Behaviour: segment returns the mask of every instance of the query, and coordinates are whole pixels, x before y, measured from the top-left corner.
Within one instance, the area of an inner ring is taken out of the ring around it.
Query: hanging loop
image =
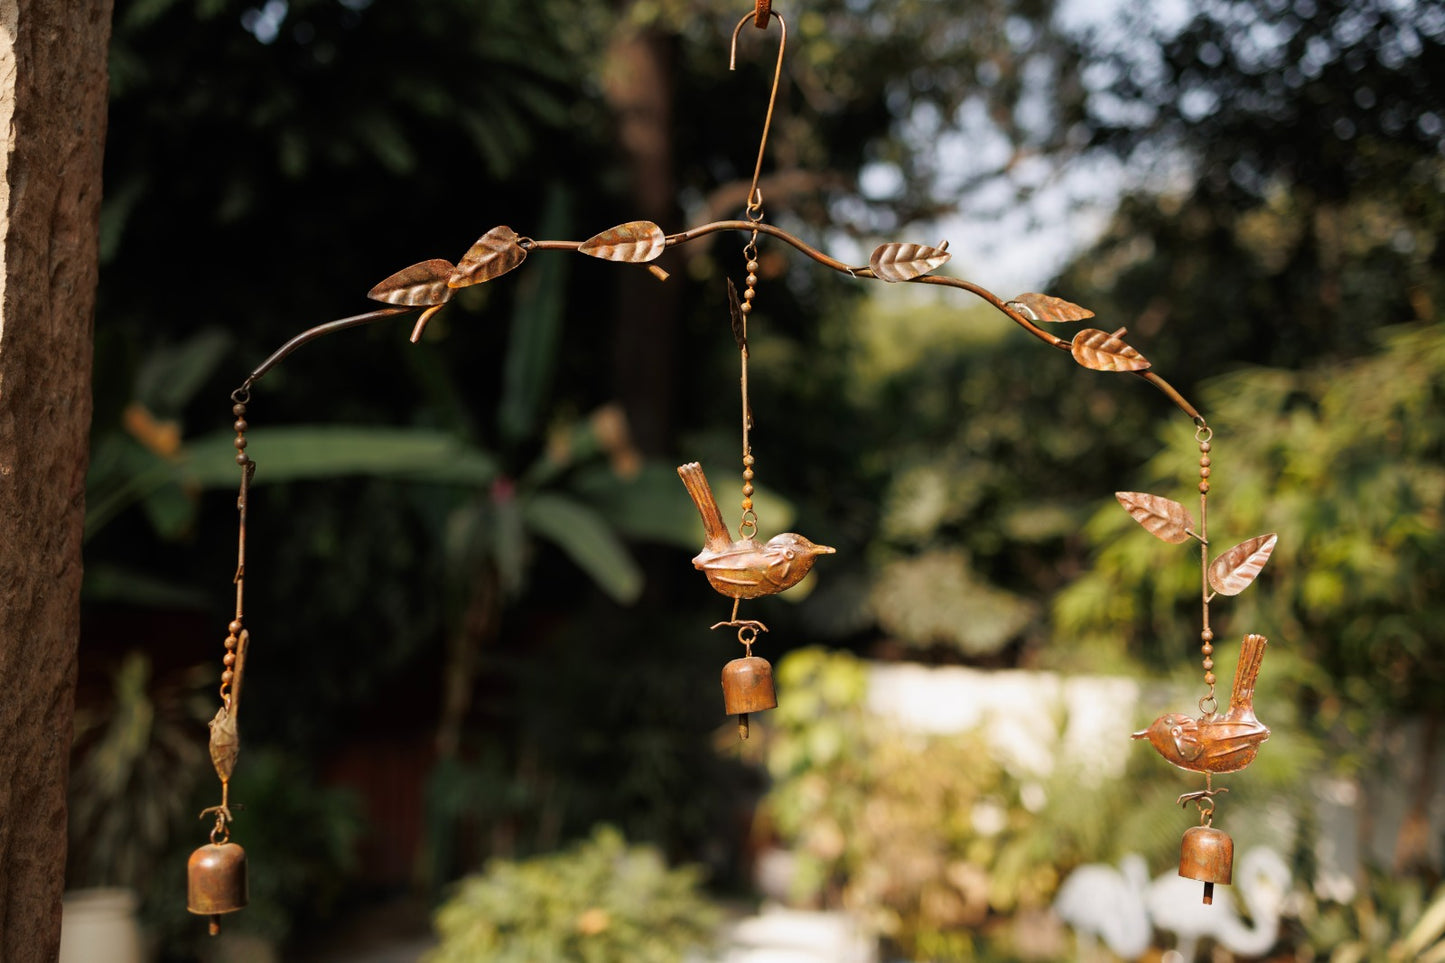
[[[755,11],[745,15],[737,24],[732,34],[730,50],[729,70],[735,70],[738,38],[742,28],[751,18],[759,29],[766,29],[768,17],[777,19],[781,27],[782,36],[780,44],[773,91],[775,97],[777,86],[777,78],[780,74],[783,56],[786,45],[786,24],[782,16],[771,9],[770,0],[757,0]]]
[[[770,0],[757,0],[755,11],[744,16],[738,23],[733,32],[730,51],[729,70],[736,70],[736,56],[738,36],[743,26],[752,20],[758,28],[765,28],[768,18],[774,18],[780,23],[781,35],[774,75],[755,167],[748,195],[748,206],[750,211],[762,202],[758,187],[763,158],[770,130],[780,79],[787,38],[787,26],[781,15],[771,10]]]

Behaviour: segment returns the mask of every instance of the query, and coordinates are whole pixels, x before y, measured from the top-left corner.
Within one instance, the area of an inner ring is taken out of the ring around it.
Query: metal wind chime
[[[748,715],[777,706],[770,663],[751,653],[765,623],[738,617],[740,602],[783,592],[805,578],[818,556],[836,551],[792,532],[758,542],[759,520],[752,501],[756,464],[749,441],[754,422],[748,395],[748,323],[757,297],[759,240],[765,236],[786,244],[825,267],[857,279],[938,285],[971,292],[1048,346],[1068,352],[1079,365],[1096,371],[1130,373],[1150,383],[1195,423],[1199,452],[1199,523],[1180,502],[1149,494],[1121,491],[1116,498],[1153,535],[1172,543],[1196,542],[1200,549],[1204,694],[1198,701],[1199,717],[1167,713],[1133,738],[1146,739],[1174,766],[1205,775],[1204,789],[1179,796],[1180,805],[1197,804],[1201,822],[1184,833],[1179,874],[1204,882],[1204,903],[1211,903],[1214,885],[1231,882],[1233,843],[1228,835],[1212,826],[1216,797],[1228,789],[1214,786],[1213,775],[1239,771],[1252,762],[1270,730],[1256,718],[1252,697],[1267,640],[1253,633],[1244,637],[1227,708],[1222,713],[1216,696],[1210,604],[1217,595],[1236,595],[1252,583],[1275,547],[1275,534],[1249,539],[1210,560],[1207,510],[1213,434],[1202,415],[1123,338],[1126,332],[1085,328],[1065,340],[1045,328],[1093,318],[1090,310],[1047,294],[1025,293],[1006,301],[971,281],[931,273],[951,259],[946,244],[885,243],[874,250],[867,265],[849,265],[766,222],[759,183],[787,42],[787,25],[768,0],[755,0],[754,9],[739,20],[732,34],[732,70],[740,32],[749,22],[764,32],[777,20],[780,37],[771,91],[743,219],[714,221],[670,235],[649,221],[628,221],[583,241],[537,240],[500,225],[484,233],[456,263],[434,258],[404,268],[373,287],[366,296],[390,306],[320,325],[294,336],[255,368],[231,395],[237,465],[241,469],[235,611],[225,638],[219,709],[211,723],[210,754],[221,785],[221,801],[201,814],[215,817],[209,843],[194,851],[189,863],[188,909],[210,919],[210,933],[219,933],[220,916],[243,909],[248,901],[244,850],[232,840],[229,784],[239,753],[238,715],[250,635],[243,618],[248,491],[257,466],[247,452],[247,409],[254,384],[300,346],[334,332],[420,310],[410,341],[420,341],[430,320],[462,288],[490,281],[516,269],[535,251],[566,251],[615,262],[644,266],[661,281],[669,275],[653,262],[669,249],[721,232],[743,232],[749,238],[741,250],[745,272],[743,294],[728,280],[730,326],[739,351],[741,383],[741,519],[734,539],[700,464],[687,463],[676,469],[703,522],[704,546],[692,561],[718,593],[733,600],[730,618],[711,627],[735,629],[745,655],[727,662],[722,673],[725,712],[737,716],[740,738],[748,738]]]

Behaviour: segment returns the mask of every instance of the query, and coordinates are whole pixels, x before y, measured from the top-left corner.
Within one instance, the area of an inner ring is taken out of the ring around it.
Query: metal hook
[[[736,53],[738,36],[743,26],[751,19],[758,28],[765,29],[769,18],[776,18],[781,28],[781,36],[774,76],[756,163],[747,202],[749,210],[760,209],[761,200],[758,190],[761,167],[772,120],[786,46],[787,32],[786,22],[781,15],[771,10],[770,0],[757,0],[754,12],[746,15],[739,21],[732,34],[730,53],[729,70],[736,70]]]

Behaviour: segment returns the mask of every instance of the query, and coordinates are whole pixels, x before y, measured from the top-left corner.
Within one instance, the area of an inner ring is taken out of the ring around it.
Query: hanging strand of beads
[[[766,31],[771,19],[777,19],[780,29],[780,44],[756,159],[747,197],[745,215],[752,228],[751,237],[743,249],[746,273],[745,286],[741,302],[735,306],[734,326],[741,357],[743,494],[739,538],[750,539],[757,533],[757,517],[753,507],[754,458],[750,446],[752,415],[748,394],[748,366],[747,321],[753,309],[759,268],[757,242],[764,215],[762,194],[759,185],[763,160],[771,127],[787,40],[787,25],[781,15],[771,11],[771,0],[757,0],[752,13],[742,17],[734,28],[728,69],[735,70],[738,34],[750,20],[757,29]],[[735,299],[736,295],[730,282],[730,296]]]
[[[244,849],[229,840],[232,817],[228,788],[240,751],[238,719],[249,633],[244,625],[244,596],[247,514],[250,485],[256,466],[247,453],[246,414],[250,391],[243,387],[232,394],[237,465],[242,469],[236,508],[238,512],[237,565],[233,579],[236,591],[234,616],[228,625],[219,693],[222,705],[210,723],[209,752],[221,786],[221,803],[203,811],[200,816],[215,815],[209,843],[193,852],[188,865],[188,910],[208,917],[211,936],[219,933],[221,915],[243,909],[249,900]]]
[[[740,355],[742,413],[742,515],[739,527],[739,538],[750,538],[755,535],[758,527],[752,497],[755,490],[753,483],[755,460],[751,450],[750,435],[753,419],[749,397],[747,324],[756,296],[757,272],[759,268],[756,244],[758,234],[756,230],[743,250],[746,272],[745,287],[738,310],[740,315],[740,332],[738,336]],[[750,197],[748,219],[757,224],[762,218],[761,197],[759,193],[756,205]]]
[[[1200,524],[1197,538],[1200,548],[1201,606],[1201,645],[1202,665],[1207,692],[1197,703],[1203,717],[1214,716],[1218,710],[1213,655],[1213,632],[1210,621],[1210,604],[1213,594],[1209,583],[1208,498],[1210,486],[1212,429],[1199,418],[1194,438],[1200,450],[1199,490],[1200,506]],[[1215,805],[1212,772],[1205,771],[1205,791],[1194,800],[1200,815],[1200,827],[1211,828]],[[1212,900],[1212,882],[1206,882],[1206,903]]]
[[[1202,667],[1208,692],[1200,701],[1200,711],[1210,715],[1217,711],[1218,705],[1215,693],[1216,676],[1213,671],[1214,634],[1210,622],[1210,604],[1213,594],[1209,583],[1208,532],[1208,495],[1210,490],[1212,429],[1201,423],[1196,430],[1195,437],[1200,453],[1199,465],[1200,525],[1198,540],[1200,544],[1202,621],[1201,636]]]

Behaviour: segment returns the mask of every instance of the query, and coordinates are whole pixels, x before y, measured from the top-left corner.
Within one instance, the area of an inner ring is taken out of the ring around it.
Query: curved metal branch
[[[722,231],[734,230],[750,232],[754,230],[782,240],[817,262],[838,272],[862,279],[877,279],[869,266],[853,267],[814,248],[792,234],[766,223],[755,224],[741,220],[725,220],[702,225],[668,237],[666,242],[669,247]],[[1050,334],[1009,308],[996,295],[979,285],[960,278],[941,276],[924,276],[914,279],[914,283],[938,284],[963,289],[984,300],[1037,338],[1054,347],[1068,349],[1069,342]]]
[[[914,279],[912,283],[923,283],[956,287],[970,292],[991,305],[1038,339],[1053,347],[1066,351],[1070,349],[1070,341],[1058,337],[1040,328],[1017,312],[1006,306],[1004,302],[991,292],[973,283],[962,279],[946,276],[927,275]]]
[[[713,234],[725,231],[740,231],[750,233],[754,230],[782,240],[817,262],[836,271],[858,277],[872,277],[870,269],[865,266],[856,268],[829,256],[793,235],[768,223],[755,223],[744,220],[724,220],[704,224],[666,237],[666,246],[671,247]]]
[[[285,358],[303,345],[330,333],[370,323],[416,310],[420,307],[390,307],[336,320],[312,327],[291,338],[258,365],[247,377],[238,391],[249,391],[250,387]]]
[[[747,220],[720,220],[699,225],[664,237],[664,248],[679,246],[715,234],[730,231],[765,234],[784,242],[823,266],[858,279],[881,280],[869,266],[852,266],[831,256],[784,230],[767,223]],[[297,348],[326,334],[418,310],[421,306],[400,306],[385,308],[315,326],[290,339],[251,372],[241,387],[247,389]],[[924,275],[908,279],[908,283],[939,285],[964,290],[983,300],[1035,338],[1056,349],[1071,352],[1073,342],[1050,333],[1011,307],[991,291],[975,283],[956,277],[937,275]],[[1205,420],[1195,407],[1171,384],[1150,369],[1131,372],[1154,386],[1199,426],[1205,425]],[[527,251],[549,250],[578,251],[588,242],[520,238],[517,243]],[[441,304],[430,306],[429,312],[439,309]]]
[[[1163,378],[1152,371],[1144,371],[1134,373],[1153,385],[1164,394],[1199,427],[1206,427],[1206,420],[1182,394]]]

